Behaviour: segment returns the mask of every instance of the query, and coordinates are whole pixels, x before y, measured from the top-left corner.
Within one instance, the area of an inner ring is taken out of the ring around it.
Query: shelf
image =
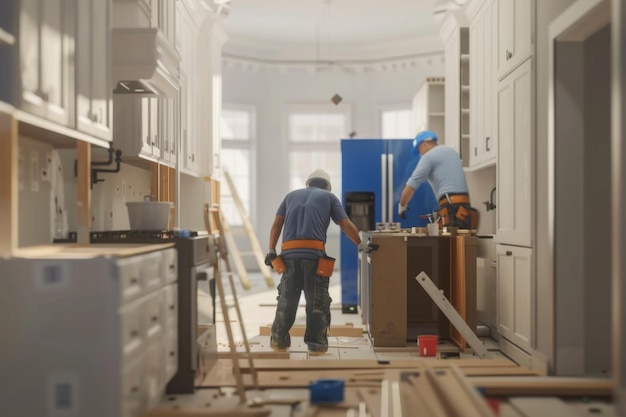
[[[0,45],[13,45],[15,42],[15,37],[11,34],[0,28]]]

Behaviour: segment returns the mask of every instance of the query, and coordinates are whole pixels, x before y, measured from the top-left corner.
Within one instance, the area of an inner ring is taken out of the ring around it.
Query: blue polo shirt
[[[282,242],[293,240],[318,240],[326,243],[328,228],[331,218],[335,224],[348,217],[339,199],[331,192],[314,187],[310,187],[293,191],[287,194],[277,210],[276,216],[284,216],[284,221],[282,233]],[[311,249],[292,249],[281,252],[281,256],[287,259],[299,258],[316,259],[324,252]]]

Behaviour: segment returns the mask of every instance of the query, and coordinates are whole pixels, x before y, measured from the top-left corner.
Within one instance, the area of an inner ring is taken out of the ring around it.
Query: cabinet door
[[[532,346],[532,311],[534,302],[532,288],[532,249],[505,245],[497,245],[496,251],[497,257],[497,328],[499,334],[522,349],[529,350]]]
[[[483,20],[480,12],[471,23],[469,28],[470,46],[470,135],[469,140],[470,146],[469,165],[474,166],[478,165],[480,161],[479,145],[482,134],[482,126],[483,113],[481,108],[482,98],[484,94],[483,83],[483,68],[484,64],[483,57],[485,52],[483,46]]]
[[[531,231],[531,218],[532,206],[531,191],[532,177],[531,173],[532,163],[531,159],[532,95],[532,60],[529,59],[521,66],[500,82],[498,86],[498,133],[499,143],[498,148],[497,179],[498,199],[496,215],[497,231],[496,236],[497,242],[525,246],[532,246]]]
[[[92,60],[93,64],[92,73],[92,90],[91,100],[93,117],[94,135],[104,139],[111,140],[112,118],[112,88],[110,80],[110,42],[111,26],[110,21],[111,7],[109,1],[97,0],[92,0],[92,11],[93,15],[92,24]]]
[[[70,50],[70,43],[66,33],[72,14],[64,9],[65,2],[61,0],[48,0],[44,2],[37,0],[25,0],[21,2],[19,39],[20,47],[21,99],[19,105],[25,110],[64,125],[69,125],[68,101],[69,75],[69,57],[74,52]]]
[[[498,5],[498,74],[500,78],[524,61],[532,52],[532,0],[499,0]]]
[[[77,5],[78,18],[77,23],[76,51],[77,59],[76,64],[77,92],[76,111],[77,129],[106,140],[112,140],[112,90],[109,79],[110,55],[109,50],[110,40],[110,5],[109,1],[89,0],[78,0]]]
[[[494,103],[494,92],[496,64],[495,63],[495,52],[497,45],[497,0],[490,0],[484,7],[482,14],[483,30],[483,59],[484,67],[482,73],[483,111],[482,132],[480,145],[482,154],[481,162],[485,165],[491,162],[495,163],[497,152],[497,142],[494,137],[494,123],[496,119],[494,113],[497,109]]]
[[[455,33],[446,44],[445,51],[446,70],[445,89],[446,129],[445,133],[446,141],[446,145],[451,147],[460,152],[460,92],[460,67],[459,63],[460,57],[460,40],[457,32]]]

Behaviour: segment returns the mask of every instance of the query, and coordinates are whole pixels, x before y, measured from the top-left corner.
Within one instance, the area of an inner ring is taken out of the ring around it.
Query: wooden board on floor
[[[330,327],[328,334],[328,336],[335,337],[362,337],[364,332],[362,328],[358,327],[356,328],[350,324],[344,325],[335,325]],[[304,336],[306,327],[302,325],[294,325],[291,329],[289,333],[292,337],[295,336]],[[271,336],[271,326],[260,326],[259,331],[259,335],[264,336]]]
[[[379,387],[385,373],[388,369],[372,370],[328,369],[322,370],[297,370],[257,371],[258,388],[307,388],[312,381],[322,379],[344,379],[346,386],[357,387]],[[534,375],[531,371],[524,368],[514,367],[471,367],[467,368],[459,368],[466,377],[497,375],[513,376],[523,378]],[[224,371],[211,373],[205,379],[202,386],[207,387],[235,386],[236,382],[232,372]],[[411,368],[395,368],[394,371],[414,371],[419,368],[415,366]],[[252,387],[252,379],[245,379],[247,387]],[[446,369],[440,367],[432,369]]]
[[[365,359],[345,360],[291,360],[279,361],[268,359],[262,359],[255,361],[255,369],[260,370],[281,370],[342,369],[373,369],[396,368],[412,368],[426,364],[431,367],[445,366],[449,366],[451,361],[461,368],[468,367],[519,367],[517,364],[510,360],[502,358],[489,360],[475,359],[408,359],[390,360],[388,364],[381,364],[376,360]],[[246,363],[242,362],[240,365],[243,372],[246,372]]]
[[[556,377],[540,376],[519,378],[507,376],[494,376],[490,377],[474,376],[469,380],[474,386],[479,387],[485,391],[487,395],[503,396],[516,395],[541,395],[564,396],[612,396],[613,386],[612,380],[605,378],[567,377]]]

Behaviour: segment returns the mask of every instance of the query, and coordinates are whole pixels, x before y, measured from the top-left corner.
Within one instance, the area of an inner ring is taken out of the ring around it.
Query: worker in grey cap
[[[270,232],[269,251],[264,262],[283,276],[278,286],[277,309],[271,332],[270,344],[273,350],[286,352],[291,343],[289,332],[295,320],[301,292],[304,291],[306,302],[306,328],[304,339],[310,355],[323,355],[328,349],[327,331],[330,325],[330,308],[331,300],[328,290],[335,259],[328,256],[325,250],[328,228],[331,218],[353,242],[362,250],[367,250],[369,243],[361,241],[357,227],[349,218],[339,199],[331,192],[331,184],[329,174],[321,169],[316,169],[307,178],[306,187],[288,193],[279,206]],[[282,231],[281,254],[277,255],[276,246]]]

